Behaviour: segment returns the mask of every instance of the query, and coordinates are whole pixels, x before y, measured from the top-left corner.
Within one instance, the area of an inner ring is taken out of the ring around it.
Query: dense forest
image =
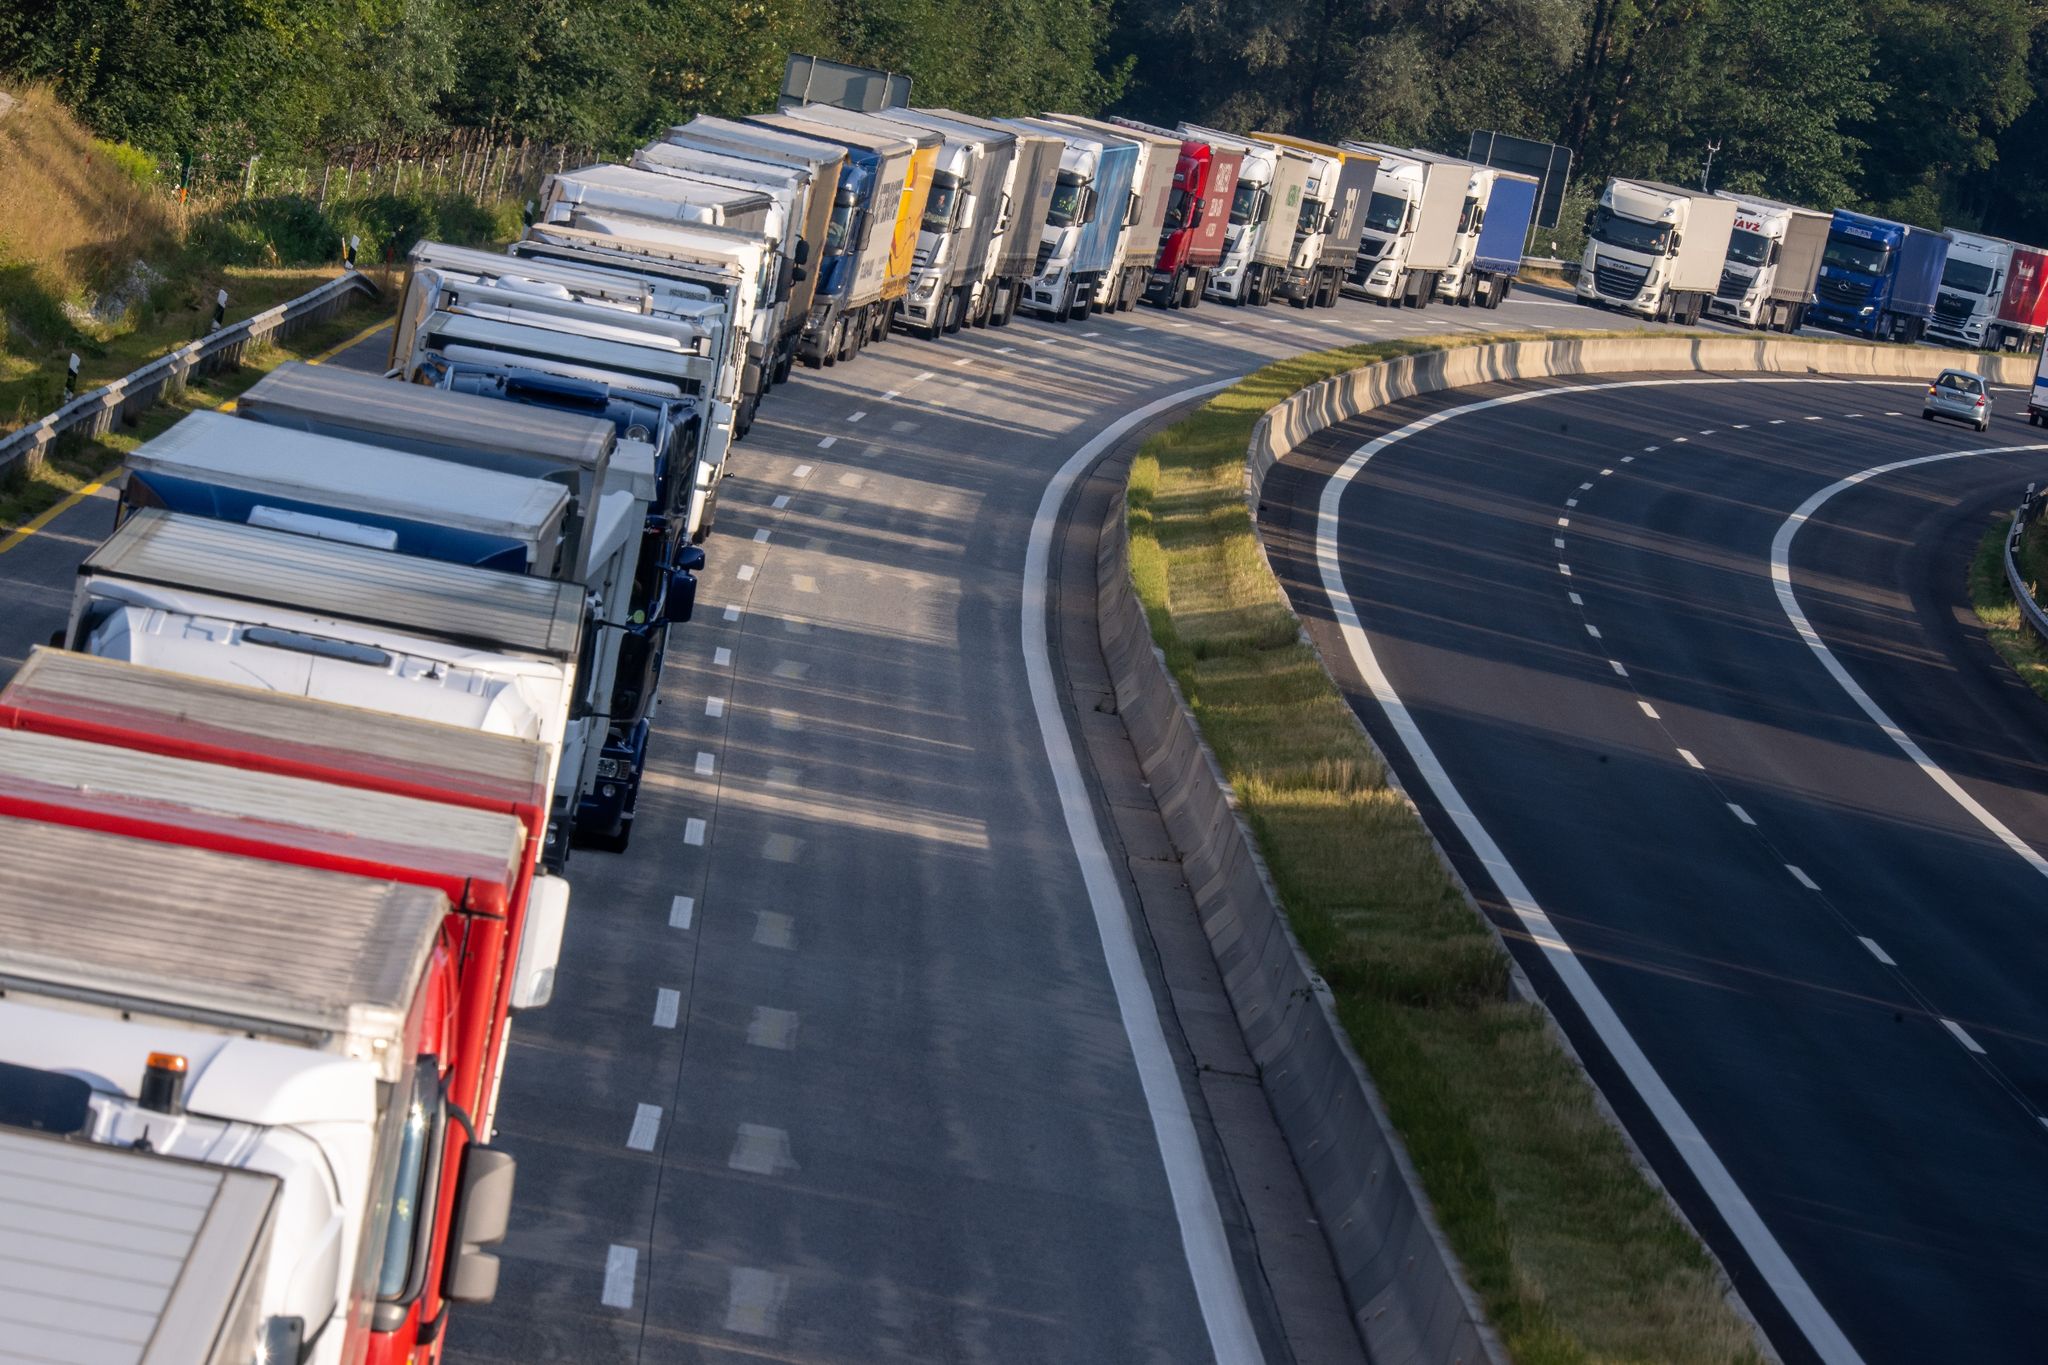
[[[310,164],[340,148],[422,141],[459,129],[614,151],[690,113],[757,111],[772,99],[786,51],[810,51],[911,74],[917,101],[990,113],[1103,110],[1335,138],[1358,135],[1461,152],[1475,127],[1561,141],[1574,148],[1582,180],[1620,171],[1696,182],[1712,145],[1714,182],[1823,206],[1856,204],[1924,223],[1970,225],[2039,241],[2048,230],[2048,0],[604,0],[49,0],[0,12],[0,73],[48,82],[101,136],[138,146],[169,162],[234,168],[252,156]]]

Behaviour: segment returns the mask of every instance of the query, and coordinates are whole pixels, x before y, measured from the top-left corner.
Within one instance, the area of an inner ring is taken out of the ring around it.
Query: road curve
[[[1789,517],[1817,490],[1877,465],[1931,454],[2029,446],[1914,465],[1838,492],[1790,534],[1789,577],[1796,604],[1842,669],[1971,801],[2035,849],[2048,849],[2048,712],[1999,665],[1967,618],[1962,574],[1988,516],[2048,469],[2048,448],[2007,417],[1986,434],[1921,421],[1914,384],[1613,379],[1581,384],[1503,385],[1406,401],[1326,433],[1280,467],[1267,485],[1261,524],[1284,582],[1354,703],[1669,1186],[1708,1236],[1786,1357],[1912,1362],[2038,1359],[2048,1313],[2048,999],[2041,873],[1915,764],[1829,672],[1781,607],[1770,556]],[[1351,453],[1423,416],[1512,396],[1377,449],[1341,491],[1332,562],[1317,556],[1316,512],[1332,473]],[[1323,572],[1336,573],[1395,706],[1376,701],[1332,614]],[[1479,828],[1566,948],[1544,951],[1474,849]],[[1394,712],[1403,711],[1441,772],[1400,741]],[[1629,1085],[1627,1047],[1639,1048],[1657,1086]],[[1609,1007],[1627,1046],[1600,1032]],[[1459,829],[1452,791],[1476,823]]]

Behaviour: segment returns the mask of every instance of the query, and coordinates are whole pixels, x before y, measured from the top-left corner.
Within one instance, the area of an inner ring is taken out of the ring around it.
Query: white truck
[[[656,266],[642,274],[618,267],[639,263],[609,251],[529,241],[514,246],[531,254],[511,257],[427,243],[415,248],[393,331],[391,374],[411,382],[608,417],[623,441],[652,445],[660,505],[693,542],[708,534],[734,434],[735,410],[720,394],[736,394],[738,369],[726,301],[710,297],[695,284],[664,277]]]
[[[1436,297],[1448,302],[1469,304],[1478,283],[1477,261],[1479,240],[1492,190],[1498,174],[1495,168],[1440,156],[1439,161],[1466,170],[1467,184],[1453,239],[1451,263],[1439,276],[1434,291]]]
[[[7,1349],[27,1359],[351,1365],[365,1355],[385,1285],[411,1271],[410,1199],[445,1116],[432,1060],[454,966],[441,941],[448,899],[428,889],[20,818],[0,817],[14,865],[0,887],[0,983],[0,1223],[9,1229],[0,1285],[8,1310]],[[505,1235],[511,1184],[486,1148],[470,1148],[447,1298],[489,1297],[498,1276],[487,1247]]]
[[[1116,226],[1121,220],[1118,210],[1101,202],[1106,145],[1102,140],[1078,130],[1038,119],[1019,118],[1002,121],[1020,132],[1060,138],[1061,152],[1054,190],[1040,225],[1037,252],[1022,295],[1022,304],[1050,319],[1063,321],[1087,314],[1097,287],[1114,261]],[[1115,176],[1126,188],[1113,190],[1119,206],[1130,182],[1127,172]],[[1135,148],[1127,154],[1134,161]]]
[[[1617,178],[1609,181],[1587,221],[1587,243],[1574,291],[1582,302],[1624,310],[1650,320],[1695,325],[1719,287],[1734,227],[1736,201],[1670,184]]]
[[[581,728],[570,723],[603,705],[579,673],[585,613],[581,586],[408,557],[364,546],[144,508],[135,512],[80,565],[62,646],[102,657],[524,739],[547,748],[552,806],[546,837],[546,865],[553,871],[567,858],[575,776],[582,771]]]
[[[1131,124],[1071,115],[1047,115],[1050,121],[1104,137],[1121,139],[1137,144],[1139,154],[1116,269],[1097,289],[1096,302],[1101,311],[1128,311],[1146,296],[1159,255],[1184,140],[1178,134],[1168,135]]]
[[[1183,122],[1178,129],[1182,136],[1204,141],[1213,149],[1226,147],[1242,154],[1222,264],[1211,273],[1205,296],[1234,304],[1264,305],[1283,290],[1294,251],[1294,240],[1313,163],[1307,154],[1296,148],[1241,137]]]
[[[1951,228],[1943,230],[1950,243],[1927,334],[1932,338],[1967,347],[2025,352],[2042,344],[2044,326],[2048,326],[2048,252],[2003,239]]]
[[[1435,293],[1437,281],[1451,267],[1464,203],[1470,189],[1470,172],[1441,158],[1390,145],[1346,142],[1342,148],[1380,157],[1360,248],[1346,292],[1385,304],[1415,308],[1425,307]]]
[[[988,246],[986,305],[977,304],[971,320],[977,325],[1004,326],[1013,318],[1034,269],[1040,240],[1040,227],[1045,223],[1056,186],[1064,144],[1058,137],[940,107],[922,112],[960,126],[987,134],[995,145],[1007,139],[1015,146],[997,190],[999,209]]]
[[[1810,305],[1832,219],[1832,215],[1757,196],[1722,193],[1737,204],[1727,254],[1709,311],[1713,316],[1759,330],[1789,332],[1798,330]]]
[[[1017,149],[1017,134],[989,125],[973,125],[926,110],[891,108],[877,111],[878,118],[940,134],[943,139],[926,201],[910,284],[903,306],[905,328],[928,339],[971,325],[986,325],[996,298],[999,237],[1008,230],[1009,205],[1005,193]]]

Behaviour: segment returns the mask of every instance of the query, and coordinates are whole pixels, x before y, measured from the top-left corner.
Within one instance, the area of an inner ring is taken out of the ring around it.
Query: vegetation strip
[[[1145,443],[1132,463],[1129,490],[1132,574],[1154,636],[1250,821],[1296,933],[1335,995],[1339,1016],[1384,1098],[1447,1234],[1504,1345],[1518,1362],[1759,1360],[1751,1328],[1728,1304],[1714,1263],[1642,1171],[1539,1006],[1513,998],[1507,955],[1439,861],[1426,828],[1390,783],[1376,753],[1311,646],[1261,553],[1242,493],[1245,453],[1258,417],[1297,390],[1366,364],[1458,345],[1591,335],[1553,332],[1376,343],[1295,357],[1269,366]]]
[[[2048,699],[2048,647],[2024,620],[2004,572],[2003,548],[2011,527],[2011,516],[2001,515],[1980,541],[1969,570],[1968,585],[1972,606],[1993,647],[2038,696]],[[2048,529],[2039,519],[2023,533],[2017,555],[2018,570],[2039,603],[2042,583],[2048,580]]]

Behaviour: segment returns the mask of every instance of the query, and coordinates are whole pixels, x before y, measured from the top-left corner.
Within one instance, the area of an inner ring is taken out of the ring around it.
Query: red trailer
[[[1147,301],[1168,309],[1198,307],[1211,270],[1223,261],[1229,213],[1243,154],[1183,137],[1176,131],[1125,118],[1114,118],[1113,123],[1158,136],[1180,138],[1181,145],[1157,258],[1144,296]]]
[[[546,1003],[566,912],[566,883],[534,871],[547,809],[547,750],[524,741],[56,650],[37,650],[0,695],[0,813],[429,888],[446,894],[452,908],[443,927],[443,950],[456,964],[456,993],[431,1040],[443,1083],[444,1108],[425,1119],[438,1160],[422,1165],[417,1223],[402,1265],[390,1266],[372,1315],[370,1362],[430,1361],[438,1355],[445,1300],[486,1301],[495,1289],[496,1262],[486,1251],[450,1244],[459,1190],[488,1171],[501,1182],[512,1178],[510,1157],[487,1147],[511,1009]]]
[[[2038,248],[2020,246],[2014,249],[2001,296],[1997,317],[1988,330],[1986,345],[1991,350],[2012,349],[2023,353],[2042,349],[2044,334],[2048,334],[2048,253]]]

